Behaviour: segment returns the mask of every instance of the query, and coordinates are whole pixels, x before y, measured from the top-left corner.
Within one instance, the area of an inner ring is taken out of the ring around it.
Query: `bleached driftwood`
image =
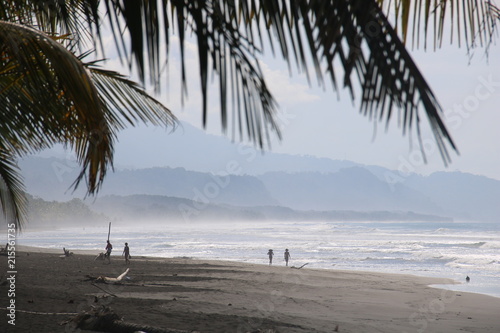
[[[129,268],[127,268],[122,274],[115,278],[102,276],[95,277],[87,275],[88,280],[104,283],[114,283],[121,282],[126,275],[128,274],[129,270]]]
[[[101,277],[103,278],[105,282],[119,282],[126,276],[129,271],[129,268],[127,268],[125,272],[120,275],[116,278],[105,277]]]

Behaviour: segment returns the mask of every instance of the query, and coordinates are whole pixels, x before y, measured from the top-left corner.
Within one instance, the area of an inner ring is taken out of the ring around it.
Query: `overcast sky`
[[[353,106],[348,95],[344,92],[339,103],[330,91],[325,92],[288,82],[284,73],[271,69],[270,81],[276,80],[279,84],[276,93],[278,100],[288,115],[289,123],[283,127],[284,138],[281,143],[274,146],[273,150],[282,152],[313,155],[338,159],[346,159],[366,164],[373,164],[395,169],[411,165],[413,171],[425,174],[445,168],[430,131],[424,131],[423,138],[428,159],[428,164],[423,164],[416,139],[411,147],[408,136],[403,137],[397,122],[393,122],[386,133],[384,123],[378,123],[376,132],[373,123],[358,113],[358,104]],[[453,163],[445,170],[457,170],[486,175],[500,180],[500,112],[500,49],[496,47],[491,50],[488,64],[482,51],[477,51],[470,64],[465,49],[449,48],[435,52],[427,51],[412,52],[415,60],[440,102],[446,114],[445,121],[458,147],[460,154],[451,153]],[[427,130],[427,121],[423,116],[422,125]]]
[[[427,119],[422,117],[423,139],[428,160],[427,164],[423,163],[416,137],[411,140],[402,134],[395,117],[386,133],[384,123],[375,123],[359,113],[359,104],[351,100],[347,90],[341,90],[340,94],[334,93],[329,84],[326,89],[319,88],[315,82],[310,87],[304,76],[294,71],[291,76],[283,61],[267,56],[262,64],[268,84],[280,106],[279,121],[283,136],[283,140],[273,140],[271,151],[350,160],[358,163],[383,166],[395,170],[400,169],[425,174],[440,170],[459,171],[483,175],[500,180],[500,115],[498,111],[500,103],[500,46],[492,46],[487,60],[483,49],[477,49],[471,61],[464,47],[451,46],[434,51],[411,51],[414,59],[436,95],[446,113],[445,121],[459,150],[460,156],[451,150],[452,163],[446,169],[427,126]],[[168,106],[179,119],[201,128],[201,97],[199,90],[196,47],[188,43],[186,60],[188,72],[188,99],[182,107],[180,97],[178,59],[172,56],[166,73],[169,78],[158,98]],[[209,99],[210,113],[207,132],[220,135],[218,94],[214,83]],[[126,130],[120,134],[119,140],[126,141],[131,137],[140,141],[144,128]],[[161,164],[161,153],[153,156],[135,156],[139,159],[149,159],[153,167]],[[127,150],[118,143],[116,161],[126,159],[120,154],[127,154]],[[117,60],[107,62],[107,67],[120,69]],[[341,83],[343,73],[338,72]],[[147,130],[158,131],[150,126]],[[163,137],[168,141],[168,134]]]
[[[337,95],[328,81],[326,89],[319,88],[314,79],[310,87],[305,77],[294,70],[291,76],[285,63],[280,59],[275,59],[267,53],[262,64],[266,80],[280,107],[278,118],[283,140],[273,139],[271,151],[275,152],[302,155],[310,155],[357,162],[362,164],[382,166],[393,170],[408,171],[426,175],[441,170],[466,172],[486,176],[500,180],[500,46],[494,45],[490,48],[488,60],[483,48],[476,49],[471,59],[466,50],[455,45],[444,47],[436,51],[424,50],[409,51],[433,90],[445,112],[444,120],[459,150],[459,155],[450,149],[452,164],[445,167],[428,127],[426,116],[422,116],[422,137],[428,161],[424,164],[415,135],[411,141],[397,125],[397,116],[393,116],[389,129],[385,132],[385,122],[374,122],[360,114],[358,100],[352,101],[347,90],[341,90]],[[195,44],[186,42],[186,59],[189,95],[185,103],[181,105],[179,60],[173,51],[163,77],[169,79],[164,81],[160,95],[155,95],[181,120],[201,129],[201,97],[199,85],[197,52]],[[142,126],[121,131],[115,151],[115,165],[134,166],[132,161],[141,161],[141,166],[164,166],[162,154],[153,148],[159,145],[168,145],[169,136],[165,129]],[[209,113],[207,133],[221,135],[217,84],[212,84],[209,96]],[[114,50],[107,50],[105,67],[127,73],[116,57]],[[131,141],[144,143],[144,149],[127,149]],[[338,71],[338,82],[343,82],[343,71]],[[115,45],[109,35],[105,45]],[[172,36],[172,45],[176,37]]]

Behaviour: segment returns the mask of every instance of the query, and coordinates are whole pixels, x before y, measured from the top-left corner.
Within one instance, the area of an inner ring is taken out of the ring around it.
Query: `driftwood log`
[[[94,307],[90,310],[79,314],[68,321],[63,323],[63,325],[70,325],[77,329],[115,333],[132,333],[136,332],[159,333],[187,333],[187,331],[155,327],[126,322],[121,319],[111,308],[104,306]]]
[[[63,246],[63,250],[64,254],[59,257],[64,258],[69,257],[73,255],[73,252],[71,252],[65,248]]]
[[[95,277],[93,276],[87,275],[87,281],[91,281],[101,283],[118,283],[122,281],[128,273],[129,272],[129,268],[127,268],[125,272],[122,273],[122,274],[115,278],[111,277],[99,276]]]

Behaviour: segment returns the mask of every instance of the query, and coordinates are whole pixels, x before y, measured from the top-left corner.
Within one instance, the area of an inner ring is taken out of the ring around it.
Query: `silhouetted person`
[[[274,254],[272,249],[269,249],[268,253],[267,253],[269,257],[269,265],[273,264],[272,263],[273,256]]]
[[[129,247],[127,242],[126,241],[125,245],[122,255],[126,256],[125,257],[126,264],[128,265],[130,261],[129,262],[130,256],[130,252]]]
[[[286,249],[284,253],[284,257],[286,264],[286,266],[288,266],[288,262],[290,258],[291,260],[291,256],[288,249]]]
[[[470,282],[470,278],[468,275],[466,278],[466,282]]]
[[[109,240],[107,240],[107,244],[105,248],[106,252],[105,256],[107,257],[109,264],[110,262],[110,257],[112,250],[112,245]]]

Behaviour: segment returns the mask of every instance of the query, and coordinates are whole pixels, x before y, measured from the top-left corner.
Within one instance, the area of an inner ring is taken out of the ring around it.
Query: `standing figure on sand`
[[[288,266],[288,262],[290,258],[291,260],[291,256],[288,249],[286,249],[284,253],[284,259],[286,263],[286,266]]]
[[[272,249],[269,249],[268,253],[267,253],[269,257],[269,265],[273,264],[272,263],[272,261],[274,253]]]
[[[110,257],[112,249],[113,248],[111,243],[110,242],[108,238],[107,243],[107,244],[105,248],[106,252],[105,257],[107,258],[109,263],[110,263]]]
[[[125,258],[125,261],[127,265],[130,263],[130,252],[129,247],[127,242],[126,241],[125,245],[122,255],[123,256],[124,254]]]

